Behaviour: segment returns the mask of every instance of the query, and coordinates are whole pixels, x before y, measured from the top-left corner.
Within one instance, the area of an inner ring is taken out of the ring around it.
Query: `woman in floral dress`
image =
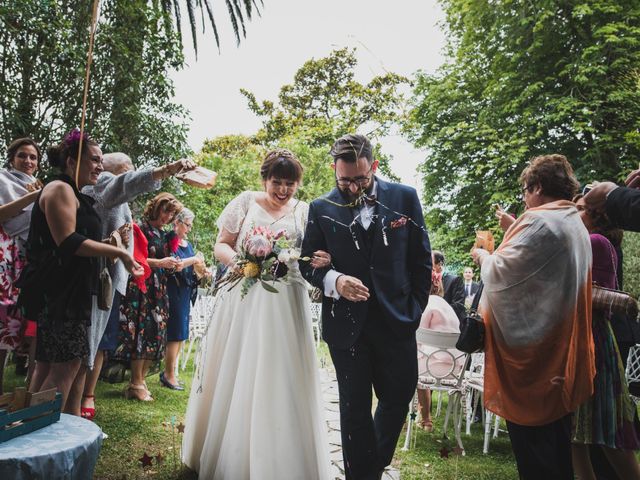
[[[20,138],[13,141],[7,148],[7,161],[4,169],[0,170],[0,395],[2,391],[2,381],[6,353],[19,347],[27,330],[32,339],[35,334],[35,323],[31,321],[31,328],[27,328],[27,322],[20,314],[16,306],[19,290],[15,285],[25,264],[25,243],[28,235],[32,206],[38,194],[36,186],[38,182],[34,175],[37,170],[42,155],[39,145],[31,138]],[[33,355],[29,363],[31,372],[33,368]]]
[[[145,401],[153,400],[145,381],[146,375],[152,363],[163,358],[166,344],[166,326],[169,313],[167,289],[167,274],[180,265],[180,260],[172,256],[162,228],[173,221],[174,217],[183,209],[182,205],[172,194],[162,192],[147,203],[139,229],[143,235],[134,236],[136,249],[146,249],[148,265],[152,272],[143,284],[132,277],[129,281],[126,295],[123,299],[120,308],[120,321],[119,344],[114,353],[116,359],[131,362],[131,382],[125,390],[125,397]],[[148,245],[141,245],[140,240],[144,243],[145,238]]]

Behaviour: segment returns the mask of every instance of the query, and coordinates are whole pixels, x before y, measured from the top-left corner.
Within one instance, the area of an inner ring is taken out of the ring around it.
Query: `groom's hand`
[[[369,297],[369,292],[367,287],[362,282],[362,281],[355,277],[346,275],[340,275],[336,282],[336,288],[341,297],[353,302],[366,301]]]

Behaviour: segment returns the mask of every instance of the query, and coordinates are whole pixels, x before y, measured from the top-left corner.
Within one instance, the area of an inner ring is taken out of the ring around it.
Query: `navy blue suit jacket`
[[[357,212],[353,209],[337,205],[347,203],[337,188],[310,204],[308,222],[302,248],[302,256],[311,256],[315,250],[324,250],[331,254],[334,269],[341,273],[359,278],[375,295],[383,316],[394,333],[401,338],[410,338],[414,335],[423,311],[427,304],[431,283],[431,252],[421,207],[415,189],[399,184],[390,183],[377,179],[377,221],[370,228],[375,228],[371,246],[371,255],[364,246],[361,229],[354,224],[351,232],[345,225],[351,225]],[[365,324],[370,302],[352,302],[342,298],[338,300],[323,296],[322,323],[323,339],[334,348],[348,349],[357,340]],[[324,291],[323,280],[329,268],[313,269],[308,262],[301,261],[300,266],[303,276],[311,283]],[[358,239],[359,250],[352,235]],[[416,222],[417,226],[403,215]]]

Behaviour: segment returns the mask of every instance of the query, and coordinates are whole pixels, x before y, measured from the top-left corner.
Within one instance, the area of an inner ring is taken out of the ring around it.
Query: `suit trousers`
[[[381,471],[390,464],[417,385],[417,347],[415,337],[398,338],[391,329],[382,315],[377,300],[372,296],[369,300],[369,314],[361,334],[352,347],[346,350],[329,347],[336,372],[339,389],[342,447],[347,480],[361,480],[378,479]],[[378,400],[376,411],[372,419],[372,386]],[[344,321],[354,321],[348,318]]]

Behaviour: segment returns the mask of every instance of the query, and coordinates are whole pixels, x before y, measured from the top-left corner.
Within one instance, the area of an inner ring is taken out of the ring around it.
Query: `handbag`
[[[634,321],[638,317],[638,302],[628,293],[618,290],[602,287],[594,283],[592,286],[592,306],[594,310],[600,310],[626,316]]]
[[[469,311],[465,317],[460,322],[460,334],[456,344],[456,349],[466,353],[473,353],[482,351],[484,347],[485,329],[483,319],[477,311],[481,294],[483,289],[483,285],[481,282],[479,288],[475,296]]]
[[[112,280],[107,265],[105,257],[99,257],[99,267],[100,271],[99,276],[97,303],[99,309],[102,310],[107,311],[111,310],[113,297],[112,286]]]
[[[594,282],[592,285],[592,309],[604,311],[626,316],[632,320],[636,320],[638,315],[638,302],[629,294],[620,290],[603,287],[598,285]],[[616,259],[614,255],[615,250],[611,243],[608,243],[611,256],[611,260],[614,274],[616,287],[618,287],[618,280],[616,263]]]

